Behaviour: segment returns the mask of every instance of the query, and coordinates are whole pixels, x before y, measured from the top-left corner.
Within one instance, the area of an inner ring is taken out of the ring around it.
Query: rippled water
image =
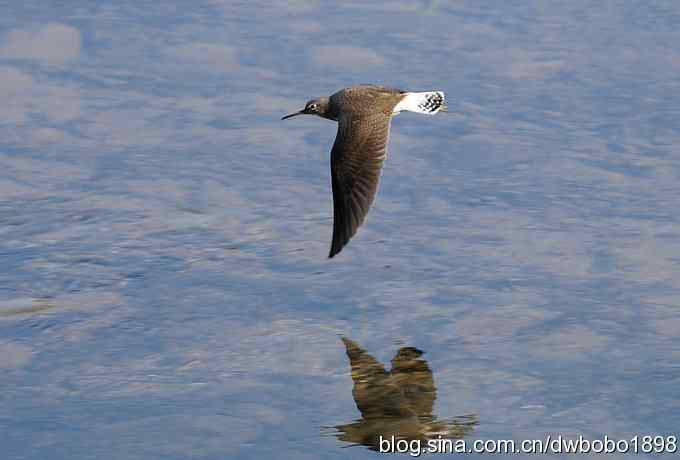
[[[672,1],[308,2],[210,0],[195,2],[28,2],[6,4],[0,19],[0,383],[0,443],[7,459],[376,458],[370,444],[351,435],[385,432],[434,433],[458,423],[451,437],[518,440],[551,435],[626,438],[639,434],[678,435],[680,394],[680,6]],[[381,189],[364,227],[336,259],[326,260],[332,225],[328,154],[335,132],[334,123],[306,116],[282,123],[279,117],[301,107],[305,100],[365,81],[414,90],[445,90],[450,113],[433,117],[404,114],[395,119]],[[374,360],[357,398],[343,336]],[[402,349],[425,352],[409,361],[420,370],[404,383],[388,362]],[[432,403],[432,412],[408,394],[414,391]]]

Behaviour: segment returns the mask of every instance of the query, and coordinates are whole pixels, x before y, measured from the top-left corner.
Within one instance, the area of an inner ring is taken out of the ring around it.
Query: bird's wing
[[[345,337],[340,337],[346,348],[346,352],[350,362],[353,380],[360,383],[370,382],[376,379],[384,378],[388,374],[384,366],[355,342]]]
[[[347,243],[363,222],[374,199],[378,186],[381,170],[386,154],[386,146],[389,135],[391,116],[387,113],[379,112],[340,116],[338,123],[338,130],[331,154],[331,169],[334,211],[333,234],[329,257],[336,255]]]
[[[389,381],[387,373],[383,365],[352,340],[342,337],[350,362],[353,385],[352,395],[358,408],[364,418],[388,415],[398,415],[403,405],[403,393],[400,386]]]

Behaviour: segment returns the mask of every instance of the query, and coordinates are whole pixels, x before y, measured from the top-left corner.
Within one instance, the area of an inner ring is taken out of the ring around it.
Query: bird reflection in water
[[[404,347],[399,350],[391,361],[392,369],[387,373],[384,366],[352,340],[342,337],[350,363],[353,382],[353,397],[362,417],[353,423],[335,426],[335,436],[343,441],[366,446],[373,450],[379,450],[381,438],[411,441],[417,440],[425,442],[432,439],[459,439],[472,432],[477,422],[476,415],[465,415],[446,420],[439,420],[432,414],[436,393],[432,372],[426,361],[420,358],[424,352],[414,347]]]

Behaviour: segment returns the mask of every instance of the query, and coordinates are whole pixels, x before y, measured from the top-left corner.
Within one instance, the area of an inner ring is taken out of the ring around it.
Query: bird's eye
[[[311,104],[308,106],[309,110],[311,110],[315,111],[317,108],[317,104]]]

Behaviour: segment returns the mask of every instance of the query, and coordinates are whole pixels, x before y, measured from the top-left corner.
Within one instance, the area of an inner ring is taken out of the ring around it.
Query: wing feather
[[[331,170],[334,210],[333,236],[329,257],[336,255],[350,240],[364,221],[377,191],[382,167],[386,154],[386,146],[389,135],[391,116],[387,113],[372,113],[341,117],[338,121],[338,132],[331,153]]]

